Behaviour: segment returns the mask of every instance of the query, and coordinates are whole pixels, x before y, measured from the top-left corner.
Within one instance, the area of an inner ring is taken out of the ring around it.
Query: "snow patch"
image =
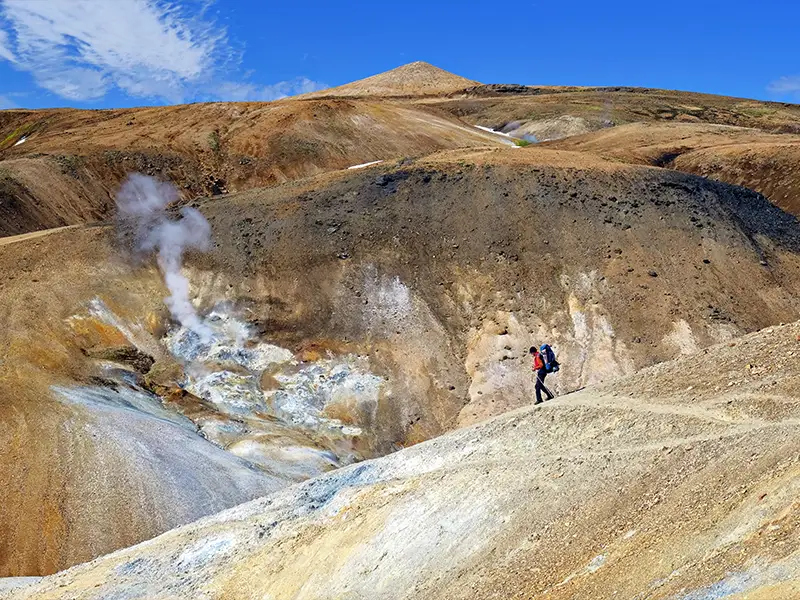
[[[28,138],[27,137],[27,136],[23,136],[13,145],[16,146],[23,144]]]
[[[507,133],[503,133],[505,132],[495,130],[488,127],[477,125],[475,125],[475,127],[483,131],[484,131],[502,136],[506,137],[507,138],[511,138],[511,136]]]
[[[491,133],[499,136],[504,139],[503,141],[507,144],[514,148],[520,148],[515,142],[515,138],[508,134],[503,132],[494,130],[488,127],[483,126],[475,125],[476,128],[488,133]]]
[[[374,165],[378,164],[383,162],[383,160],[375,160],[377,161],[373,161],[361,164],[351,166],[347,167],[348,170],[352,170],[365,168]]]

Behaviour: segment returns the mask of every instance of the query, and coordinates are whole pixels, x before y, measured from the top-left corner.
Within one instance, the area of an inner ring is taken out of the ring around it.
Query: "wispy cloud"
[[[115,87],[130,95],[160,97],[174,101],[182,99],[190,86],[202,84],[222,64],[234,58],[224,30],[210,21],[189,15],[187,8],[157,0],[50,0],[44,1],[2,0],[2,18],[11,35],[6,32],[1,56],[22,70],[30,72],[40,87],[71,100],[89,100],[101,97]],[[9,39],[13,40],[13,50],[9,46]],[[201,7],[194,3],[195,11]]]
[[[770,83],[767,88],[769,92],[776,94],[793,94],[800,95],[800,76],[784,76]]]
[[[304,77],[299,77],[288,81],[284,81],[269,85],[262,85],[246,82],[239,83],[235,82],[226,82],[219,85],[213,94],[214,99],[232,101],[270,101],[294,95],[308,93],[328,88],[326,84],[314,81]]]
[[[18,106],[6,96],[0,95],[0,110],[5,109],[15,108]]]
[[[236,72],[241,61],[241,53],[229,39],[226,29],[206,15],[213,0],[0,0],[0,60],[10,61],[17,69],[29,72],[40,87],[71,101],[89,101],[99,99],[114,90],[136,97],[153,98],[174,102],[197,98],[266,100],[320,88],[318,84],[304,78],[262,87],[248,82],[218,83]]]
[[[4,30],[0,29],[0,59],[10,61],[14,61],[14,56],[10,49],[10,42],[7,34]]]

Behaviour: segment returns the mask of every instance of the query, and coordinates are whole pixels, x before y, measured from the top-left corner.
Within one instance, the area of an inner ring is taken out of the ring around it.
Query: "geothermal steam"
[[[165,208],[180,197],[174,185],[135,172],[124,181],[117,195],[117,218],[120,231],[132,236],[135,253],[141,256],[147,256],[154,253],[166,284],[171,294],[165,301],[174,319],[204,339],[211,338],[211,330],[198,315],[189,299],[189,282],[181,271],[183,252],[188,249],[207,250],[210,246],[210,226],[201,213],[192,207],[182,207],[179,219],[171,219]]]

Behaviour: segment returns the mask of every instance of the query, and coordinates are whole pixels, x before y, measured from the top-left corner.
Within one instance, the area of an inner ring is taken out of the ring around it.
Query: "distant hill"
[[[548,143],[547,147],[593,153],[603,157],[632,163],[652,165],[691,173],[747,187],[764,195],[781,208],[800,217],[800,141],[798,133],[768,133],[758,129],[699,123],[657,123],[639,122],[599,130],[583,135],[577,135]]]
[[[335,96],[358,97],[368,96],[383,97],[440,95],[450,93],[479,85],[479,82],[459,76],[422,61],[417,61],[367,78],[337,87],[307,94],[302,97],[331,97]]]
[[[0,237],[106,219],[113,209],[113,195],[127,173],[138,171],[175,182],[186,199],[275,185],[291,180],[379,160],[422,155],[445,149],[509,144],[504,138],[478,129],[446,113],[429,111],[409,103],[391,103],[376,99],[333,99],[290,100],[268,103],[221,103],[96,111],[82,110],[0,111],[0,233]]]
[[[480,125],[517,137],[540,142],[567,138],[562,148],[687,171],[750,187],[784,208],[798,214],[797,146],[785,146],[800,133],[800,106],[686,92],[626,87],[593,88],[479,84],[424,62],[416,62],[339,87],[274,102],[214,103],[112,110],[0,110],[0,237],[108,219],[113,209],[112,196],[127,172],[138,171],[175,182],[184,200],[268,186],[370,162],[420,156],[443,150],[471,147],[513,145],[513,139],[475,128]],[[703,131],[708,124],[749,128],[745,132],[720,127],[702,138],[701,152],[686,153],[685,131]],[[636,159],[641,150],[649,156],[657,145],[666,154],[683,153],[669,164]],[[757,139],[760,145],[750,148],[749,141]],[[658,123],[667,127],[646,127]]]

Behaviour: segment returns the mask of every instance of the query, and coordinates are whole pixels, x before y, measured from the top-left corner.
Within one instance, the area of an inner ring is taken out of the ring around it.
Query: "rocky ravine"
[[[8,595],[12,599],[267,598],[273,599],[382,598],[540,598],[757,599],[798,597],[797,575],[800,570],[800,527],[797,498],[800,487],[800,406],[796,393],[800,379],[800,323],[769,329],[642,372],[609,386],[573,393],[539,407],[526,407],[379,459],[355,465],[230,510],[70,570]]]

